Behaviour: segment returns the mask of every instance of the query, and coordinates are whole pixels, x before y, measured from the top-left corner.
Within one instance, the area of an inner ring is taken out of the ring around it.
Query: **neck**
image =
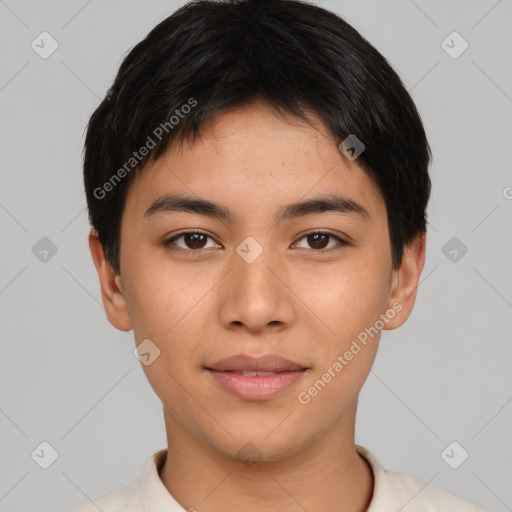
[[[238,458],[222,452],[195,436],[182,426],[164,409],[168,442],[168,455],[159,472],[162,482],[175,499],[187,510],[202,512],[212,512],[222,510],[226,512],[296,511],[301,509],[310,512],[330,511],[357,512],[366,511],[371,501],[374,483],[372,471],[364,459],[356,452],[354,440],[355,404],[353,410],[353,419],[331,430],[319,439],[293,453],[275,460],[264,460],[243,462]]]

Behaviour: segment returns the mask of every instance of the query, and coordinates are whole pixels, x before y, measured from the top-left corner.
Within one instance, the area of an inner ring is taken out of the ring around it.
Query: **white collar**
[[[432,484],[424,482],[410,475],[387,470],[384,470],[374,455],[364,447],[356,445],[356,450],[368,463],[372,471],[374,479],[374,488],[372,500],[367,512],[424,512],[428,510],[450,510],[450,512],[485,512],[484,510],[462,499],[455,496]],[[182,507],[173,497],[164,485],[159,475],[159,470],[164,463],[167,456],[167,449],[163,449],[154,453],[150,458],[140,479],[129,487],[130,499],[126,512],[139,512],[143,509],[147,512],[182,512],[197,504],[185,504],[187,508]]]

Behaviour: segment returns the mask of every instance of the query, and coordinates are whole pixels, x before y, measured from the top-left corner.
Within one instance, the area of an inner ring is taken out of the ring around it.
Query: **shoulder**
[[[163,449],[154,453],[147,462],[146,466],[139,479],[129,485],[109,493],[90,500],[74,509],[70,512],[143,512],[147,510],[169,509],[169,504],[176,508],[176,504],[159,478],[158,472],[160,467],[165,460],[168,449]]]
[[[392,512],[398,510],[402,512],[486,512],[485,510],[459,497],[454,495],[431,483],[423,481],[409,474],[383,469],[374,455],[364,447],[356,446],[357,452],[366,460],[372,471],[374,478],[374,493],[368,512]]]
[[[401,504],[403,512],[433,512],[437,511],[450,512],[485,512],[483,509],[471,503],[460,497],[456,496],[433,484],[425,482],[411,475],[404,473],[389,470],[385,470],[386,479],[390,488],[394,489]]]
[[[134,499],[137,494],[137,488],[138,482],[135,482],[127,486],[96,498],[73,509],[71,512],[98,512],[99,509],[103,512],[138,512],[143,509],[137,507],[138,500]]]

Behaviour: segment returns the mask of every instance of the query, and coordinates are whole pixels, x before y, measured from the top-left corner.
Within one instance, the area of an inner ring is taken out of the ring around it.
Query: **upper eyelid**
[[[295,243],[303,239],[304,237],[315,234],[321,234],[330,236],[337,240],[337,244],[341,246],[348,246],[353,245],[352,241],[349,237],[345,236],[340,236],[340,235],[319,229],[311,231],[305,233],[298,236]],[[308,249],[317,253],[321,253],[331,251],[336,249],[336,247],[330,247],[332,248],[320,249]]]
[[[215,243],[219,244],[215,238],[211,235],[207,233],[200,230],[191,229],[184,231],[180,232],[170,237],[165,239],[163,243],[165,245],[169,245],[176,240],[185,235],[190,234],[200,234],[212,239]],[[180,250],[192,252],[197,252],[202,249],[187,249],[179,248],[176,250]]]

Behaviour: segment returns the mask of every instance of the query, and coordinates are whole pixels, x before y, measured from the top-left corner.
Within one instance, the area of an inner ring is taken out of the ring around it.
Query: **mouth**
[[[254,376],[262,377],[266,376],[275,375],[279,373],[283,373],[284,371],[275,372],[271,371],[242,371],[226,370],[225,373],[231,373],[244,376],[247,377],[256,377]],[[213,371],[218,371],[216,370],[210,370]]]
[[[230,394],[249,401],[264,401],[275,397],[291,386],[297,383],[304,375],[308,368],[276,355],[270,355],[258,357],[240,354],[222,360],[210,366],[205,368],[215,383]]]

